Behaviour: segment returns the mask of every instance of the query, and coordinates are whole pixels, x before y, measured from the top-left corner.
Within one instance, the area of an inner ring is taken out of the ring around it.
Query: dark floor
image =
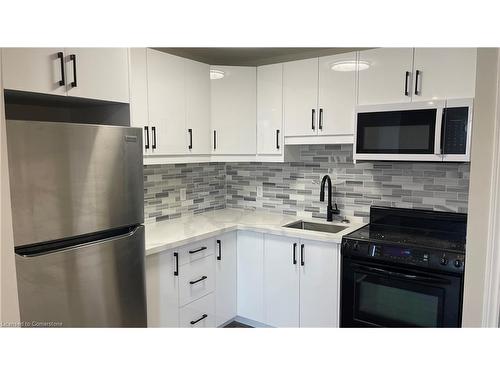
[[[233,321],[223,327],[224,328],[252,328],[254,327],[235,321]]]

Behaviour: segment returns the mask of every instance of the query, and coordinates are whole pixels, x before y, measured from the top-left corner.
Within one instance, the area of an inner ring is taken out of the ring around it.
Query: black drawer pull
[[[189,254],[194,254],[196,253],[207,249],[208,248],[204,246],[200,248],[195,250],[191,250],[190,249]]]
[[[174,276],[178,276],[179,275],[179,271],[178,254],[177,252],[174,252],[175,264]]]
[[[144,126],[145,134],[145,149],[149,149],[150,148],[149,139],[149,128],[148,126]]]
[[[293,246],[293,264],[296,265],[297,263],[296,255],[297,243],[294,243]]]
[[[156,149],[157,148],[156,143],[156,127],[154,126],[151,127],[153,138],[153,140],[152,149]]]
[[[217,134],[215,129],[213,132],[213,149],[216,150],[217,148]]]
[[[278,128],[276,131],[276,147],[279,151],[280,148],[279,141],[279,135],[280,131]]]
[[[193,147],[193,139],[192,134],[193,136],[192,129],[188,129],[189,137],[189,144],[188,148],[190,151]]]
[[[202,276],[200,279],[192,281],[190,281],[190,284],[193,285],[197,283],[207,279],[207,276]]]
[[[194,325],[199,322],[208,317],[208,315],[206,314],[204,314],[198,319],[190,322],[191,325]]]
[[[319,110],[319,130],[323,130],[323,110],[321,107]]]
[[[70,54],[70,61],[74,62],[73,63],[73,82],[71,82],[71,86],[73,87],[77,87],[77,68],[76,55],[74,54]]]
[[[415,88],[415,92],[414,90],[415,95],[420,95],[419,86],[419,76],[421,75],[421,71],[420,70],[416,70]]]
[[[216,242],[218,246],[218,251],[217,260],[221,260],[221,240],[216,240]]]
[[[410,72],[408,71],[406,71],[405,76],[405,89],[404,94],[405,96],[409,96],[409,82]]]
[[[312,126],[312,130],[315,130],[315,109],[312,109],[312,117],[311,122]]]
[[[300,253],[301,257],[301,266],[304,266],[305,265],[304,250],[304,244],[301,244],[301,249]]]
[[[57,56],[60,60],[61,79],[59,82],[59,86],[63,86],[65,85],[65,81],[64,62],[64,57],[63,52],[58,52]]]

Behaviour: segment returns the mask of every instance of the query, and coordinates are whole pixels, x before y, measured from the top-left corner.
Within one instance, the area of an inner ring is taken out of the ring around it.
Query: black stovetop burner
[[[466,231],[467,214],[411,209],[403,209],[372,206],[370,212],[370,222],[371,223],[345,236],[351,239],[382,242],[411,245],[442,250],[449,250],[462,253],[465,253]]]

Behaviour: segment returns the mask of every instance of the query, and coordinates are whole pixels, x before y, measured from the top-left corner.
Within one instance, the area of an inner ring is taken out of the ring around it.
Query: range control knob
[[[350,241],[345,241],[343,245],[343,249],[347,250],[351,249],[352,245]]]
[[[456,259],[454,262],[454,266],[457,268],[460,268],[461,267],[463,263],[460,259]]]
[[[354,251],[358,251],[359,247],[359,243],[357,240],[352,246],[352,248]]]
[[[448,263],[448,259],[444,257],[443,256],[440,260],[440,264],[444,266],[446,266]]]

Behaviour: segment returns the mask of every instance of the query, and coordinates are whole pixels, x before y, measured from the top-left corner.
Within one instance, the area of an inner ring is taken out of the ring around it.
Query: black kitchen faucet
[[[340,212],[337,207],[337,203],[335,203],[335,209],[333,209],[332,204],[332,185],[330,177],[326,174],[321,181],[320,197],[320,201],[324,203],[324,198],[325,182],[329,183],[328,184],[328,194],[327,215],[327,221],[333,221],[333,214],[338,215]]]

